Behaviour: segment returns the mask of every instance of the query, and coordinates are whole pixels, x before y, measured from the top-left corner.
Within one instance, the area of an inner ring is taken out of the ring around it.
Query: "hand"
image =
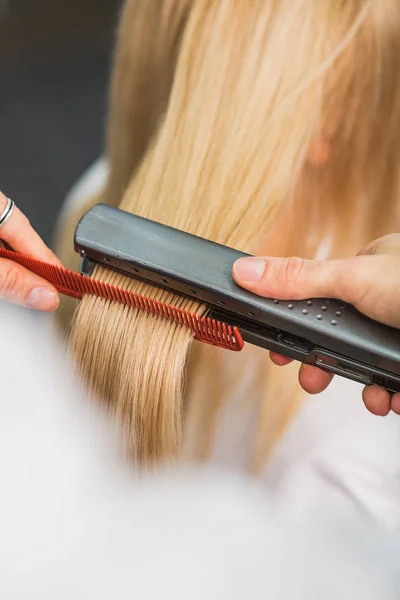
[[[15,304],[42,311],[53,311],[59,306],[59,296],[57,291],[51,284],[12,261],[0,258],[0,298]],[[34,258],[61,266],[60,262],[45,244],[31,226],[28,220],[19,209],[15,206],[10,218],[0,227],[0,242],[4,241],[14,250],[28,255]],[[7,199],[0,191],[0,216],[7,205]]]
[[[337,298],[354,305],[358,310],[373,319],[400,329],[400,234],[392,234],[371,243],[354,257],[335,261],[310,261],[297,258],[244,258],[236,262],[233,269],[233,276],[238,285],[260,296],[286,300],[290,299],[297,300],[322,297]],[[391,396],[386,390],[373,386],[368,386],[363,389],[363,399],[366,406],[373,414],[384,416],[391,410],[400,415],[400,392]],[[313,366],[302,364],[299,373],[299,381],[305,391],[314,394],[323,391],[329,384],[333,376]],[[278,365],[287,365],[292,360],[271,352],[271,359]]]

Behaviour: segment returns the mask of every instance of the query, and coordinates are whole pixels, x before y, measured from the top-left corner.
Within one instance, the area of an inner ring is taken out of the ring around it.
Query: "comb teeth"
[[[219,347],[235,351],[242,350],[244,343],[238,328],[208,317],[197,315],[174,306],[112,285],[51,264],[43,262],[10,250],[0,247],[0,258],[10,259],[38,275],[50,283],[61,293],[76,299],[80,299],[85,295],[95,296],[145,311],[153,315],[162,317],[186,327],[194,333],[194,339]]]

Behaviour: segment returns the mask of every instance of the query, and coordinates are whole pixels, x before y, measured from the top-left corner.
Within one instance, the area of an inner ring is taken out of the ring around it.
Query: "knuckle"
[[[0,295],[3,299],[7,300],[11,300],[17,296],[20,285],[21,278],[19,270],[12,265],[10,266],[6,266],[0,273]]]
[[[336,282],[336,287],[340,292],[340,298],[353,305],[359,310],[375,313],[386,294],[382,283],[385,279],[379,279],[378,274],[391,273],[390,265],[392,258],[389,256],[359,256],[346,260],[346,267],[342,272],[337,274]]]
[[[376,253],[383,254],[389,254],[400,255],[400,234],[389,234],[383,238],[378,246]]]
[[[289,286],[295,283],[298,279],[303,271],[304,261],[302,258],[296,257],[290,257],[285,259],[283,266],[283,275],[284,283]]]
[[[372,242],[365,247],[359,254],[370,254],[374,255],[385,254],[400,254],[400,234],[392,233],[377,239]]]
[[[340,287],[345,300],[353,304],[357,307],[364,305],[366,300],[374,289],[376,285],[374,276],[371,276],[371,265],[367,262],[369,258],[361,257],[354,257],[349,263],[349,268],[340,277]]]

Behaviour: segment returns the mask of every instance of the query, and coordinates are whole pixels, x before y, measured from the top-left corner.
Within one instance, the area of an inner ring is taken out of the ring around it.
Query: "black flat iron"
[[[364,316],[352,306],[339,300],[327,298],[310,299],[299,301],[282,301],[258,297],[239,287],[232,278],[232,266],[237,259],[248,255],[233,249],[105,205],[99,204],[86,213],[76,227],[74,243],[75,249],[81,256],[81,274],[90,278],[97,263],[125,274],[206,304],[209,308],[208,319],[226,325],[238,350],[243,345],[241,340],[358,382],[367,385],[378,385],[393,393],[400,391],[400,330],[386,326]],[[219,346],[217,337],[222,335],[220,329],[213,343]]]

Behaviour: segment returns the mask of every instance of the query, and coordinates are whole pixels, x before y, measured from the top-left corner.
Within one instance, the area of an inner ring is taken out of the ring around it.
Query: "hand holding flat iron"
[[[235,263],[233,274],[236,284],[260,296],[277,298],[283,300],[289,299],[298,300],[319,297],[337,298],[354,305],[358,310],[367,316],[383,323],[400,329],[400,234],[393,234],[376,240],[360,251],[357,256],[346,259],[333,261],[311,261],[293,257],[284,259],[280,258],[259,257],[241,259]],[[391,396],[387,391],[375,386],[364,387],[363,398],[366,407],[374,414],[384,416],[391,410],[400,415],[400,392]],[[302,364],[299,373],[299,380],[303,388],[311,394],[319,393],[327,387],[332,379],[332,375],[313,366]],[[292,360],[271,352],[271,359],[278,365],[287,365]]]
[[[55,310],[59,304],[59,294],[51,284],[14,262],[1,257],[0,262],[0,300],[5,300],[15,304],[46,312]],[[59,261],[34,230],[25,216],[15,205],[11,200],[7,198],[0,192],[0,244],[4,242],[14,250],[46,262],[61,266]]]

